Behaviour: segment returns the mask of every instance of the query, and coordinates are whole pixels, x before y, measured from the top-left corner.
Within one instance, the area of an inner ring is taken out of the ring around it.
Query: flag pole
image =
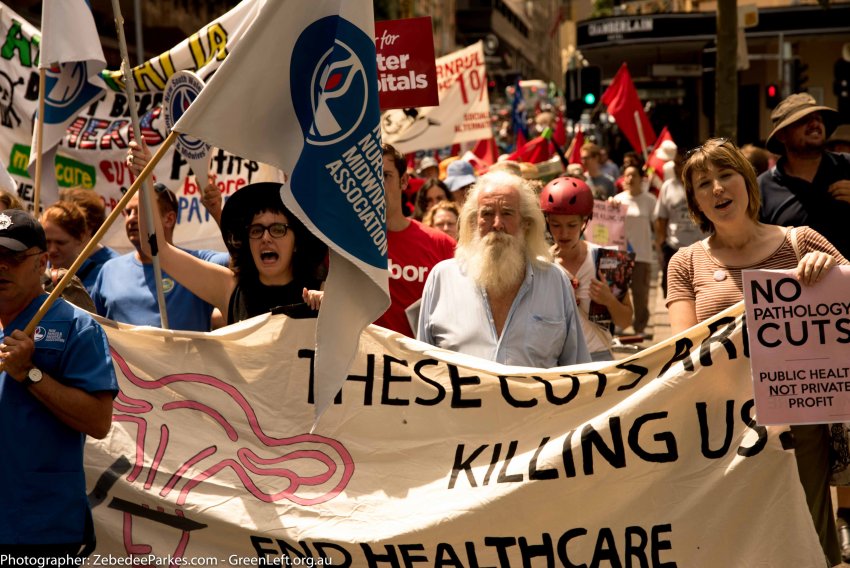
[[[42,182],[43,152],[43,147],[45,100],[46,76],[46,68],[40,66],[39,73],[39,96],[36,126],[36,162],[35,183],[33,201],[33,214],[36,219],[39,215],[41,186]]]
[[[645,164],[648,160],[648,154],[647,147],[641,121],[640,118],[639,111],[634,111],[634,117],[640,141],[642,154],[644,159]]]
[[[140,204],[146,214],[146,221],[145,234],[143,238],[147,239],[150,245],[157,301],[161,319],[162,328],[168,329],[169,325],[163,287],[162,276],[153,218],[152,204],[154,197],[150,181],[145,181],[143,190],[140,194]],[[123,73],[134,138],[139,145],[143,144],[135,98],[135,87],[130,68],[124,29],[124,22],[120,6],[119,0],[112,0],[112,4],[119,43],[119,48],[122,62],[121,67]]]
[[[82,264],[96,247],[111,227],[114,222],[122,213],[141,185],[149,176],[155,167],[179,135],[175,132],[171,132],[131,186],[116,205],[97,232],[95,233],[58,283],[24,330],[25,335],[31,336],[38,325],[55,301],[60,296]]]

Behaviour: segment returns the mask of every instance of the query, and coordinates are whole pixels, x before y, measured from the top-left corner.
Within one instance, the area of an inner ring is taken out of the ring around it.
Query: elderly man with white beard
[[[482,176],[471,191],[461,211],[459,240],[454,258],[437,264],[428,276],[422,299],[417,338],[438,347],[511,365],[547,368],[591,361],[577,314],[577,306],[571,285],[563,271],[553,264],[544,236],[545,222],[534,191],[524,179],[499,170]]]

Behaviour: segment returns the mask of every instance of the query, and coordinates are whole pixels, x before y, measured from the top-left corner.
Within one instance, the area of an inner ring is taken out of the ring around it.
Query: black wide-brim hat
[[[221,217],[221,232],[228,250],[232,254],[242,246],[247,228],[256,213],[268,209],[270,204],[275,211],[283,208],[280,192],[283,184],[275,182],[259,182],[244,186],[230,196],[224,204]]]

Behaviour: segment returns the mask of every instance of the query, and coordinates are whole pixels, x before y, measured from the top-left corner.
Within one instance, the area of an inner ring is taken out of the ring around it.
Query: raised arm
[[[156,199],[152,199],[154,206],[153,224],[155,229],[158,255],[162,269],[183,286],[197,296],[220,310],[223,315],[227,313],[230,297],[236,285],[236,277],[230,269],[204,261],[176,247],[166,239],[162,218],[156,205]],[[134,173],[138,174],[150,158],[150,152],[132,142],[130,154],[133,158],[129,164]],[[142,253],[149,257],[151,253],[150,245],[144,236],[140,239]],[[146,214],[140,206],[139,211],[139,227],[147,227]]]

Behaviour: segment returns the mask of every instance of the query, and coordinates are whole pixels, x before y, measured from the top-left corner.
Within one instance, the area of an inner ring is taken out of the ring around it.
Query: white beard
[[[484,237],[475,236],[471,243],[458,252],[460,257],[464,260],[468,273],[478,285],[484,288],[488,294],[497,297],[501,296],[517,286],[524,279],[527,262],[524,235],[512,236],[505,233],[491,232]]]

